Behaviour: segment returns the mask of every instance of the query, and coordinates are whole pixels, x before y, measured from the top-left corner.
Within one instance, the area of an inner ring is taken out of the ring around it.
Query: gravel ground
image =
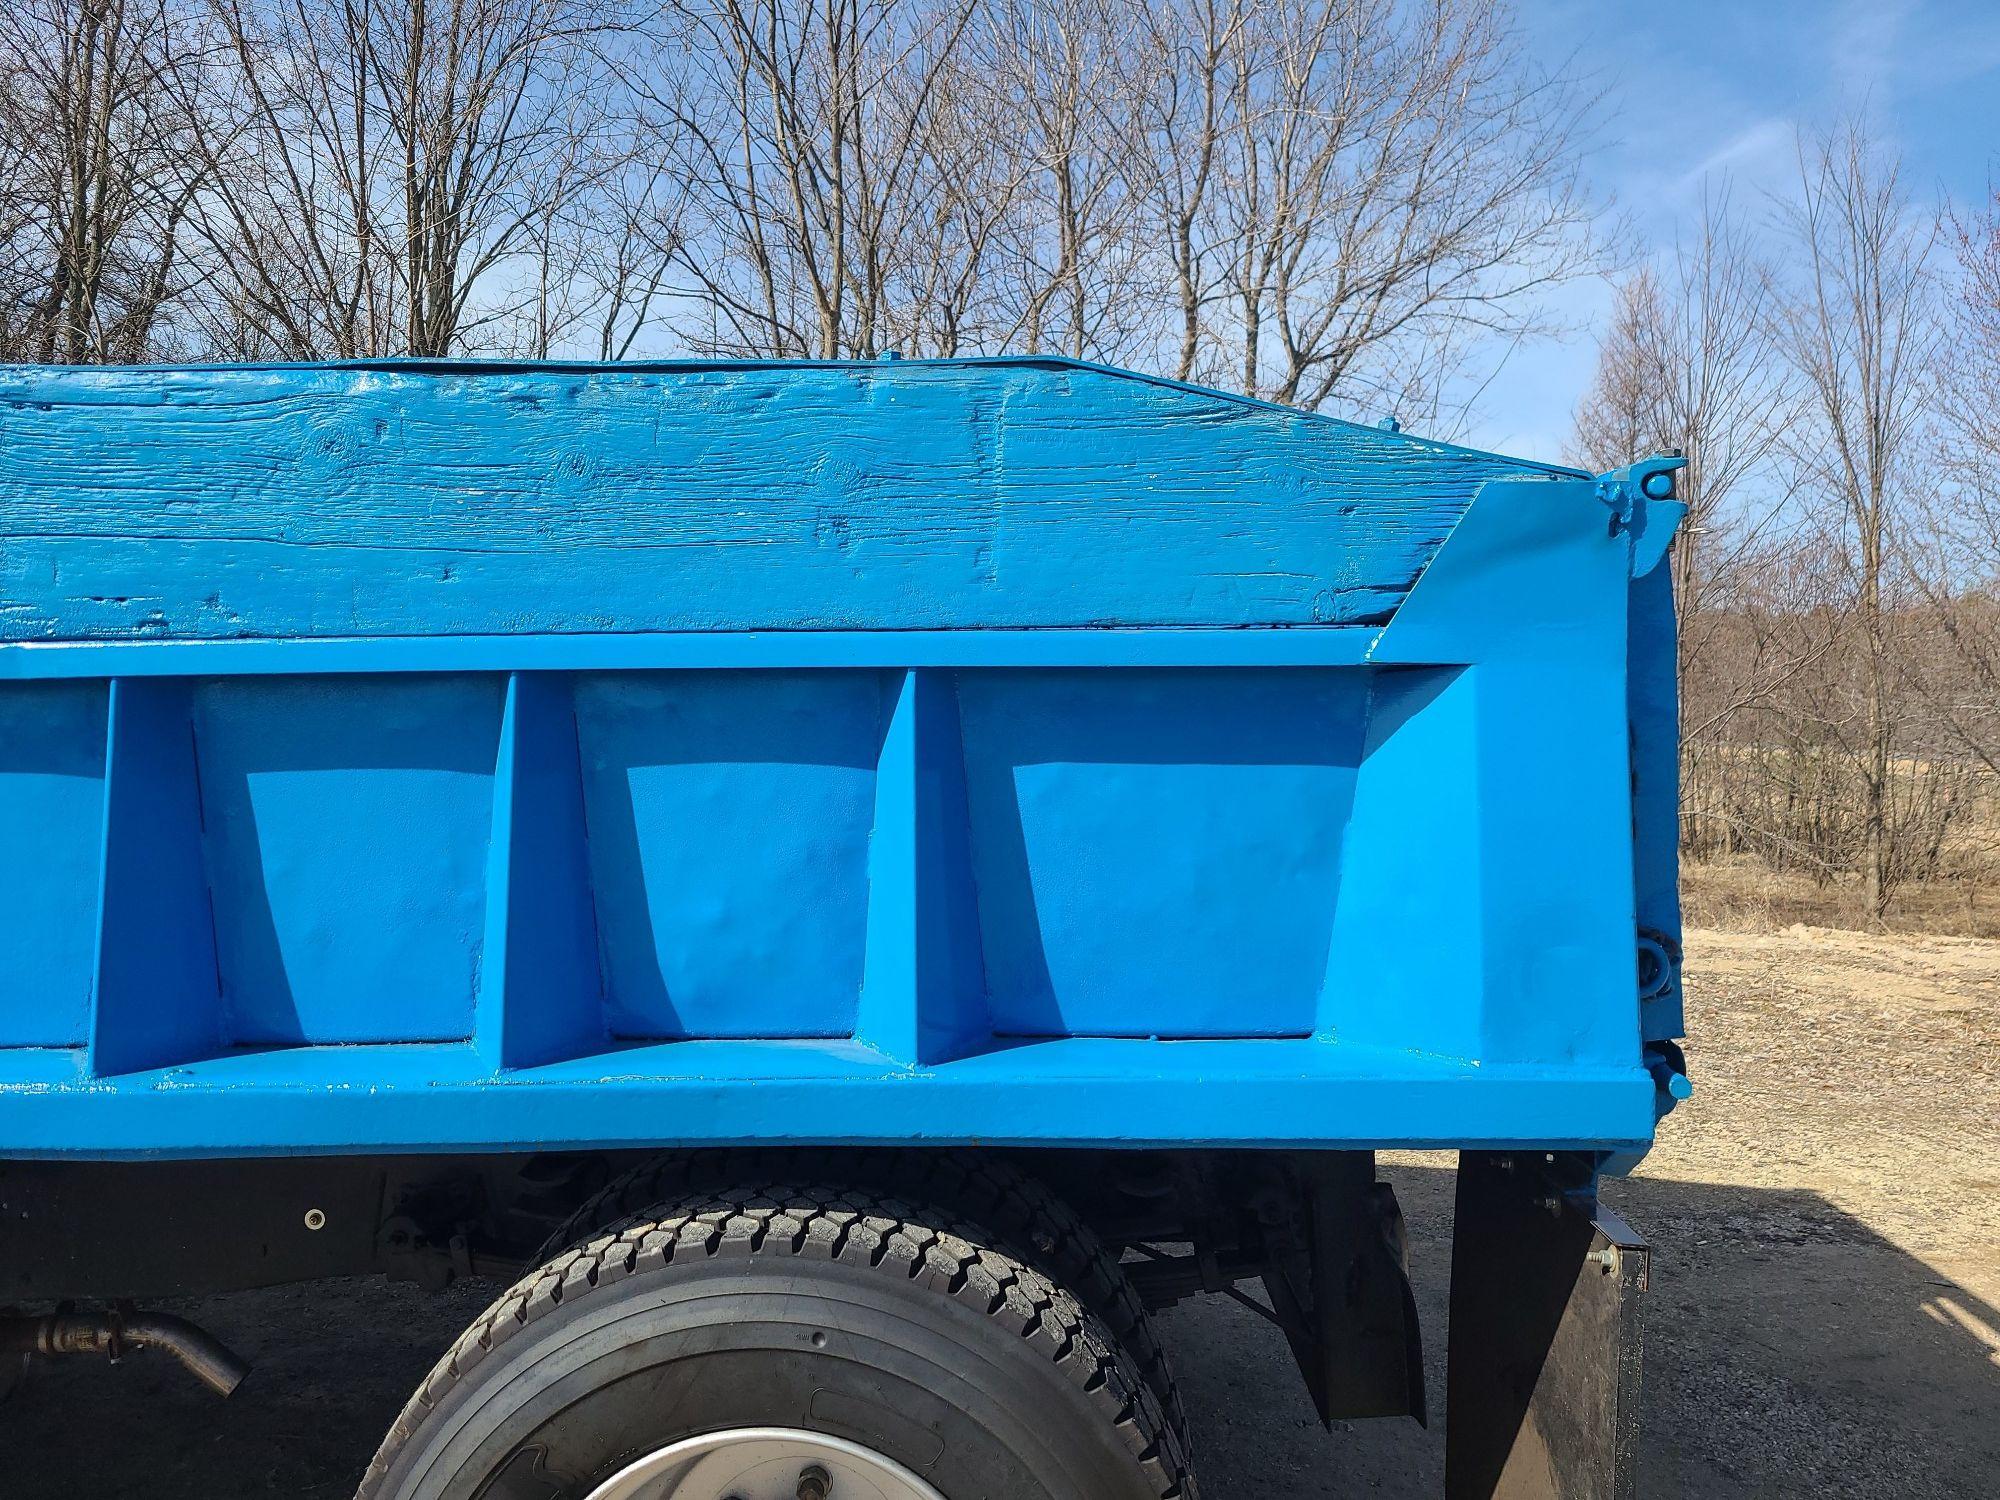
[[[1641,1172],[1606,1195],[1656,1246],[1648,1325],[1642,1497],[1989,1500],[2000,1493],[2000,941],[1855,935],[1799,927],[1773,934],[1697,934],[1690,943],[1696,1099],[1671,1118]],[[262,1495],[344,1498],[382,1429],[433,1358],[491,1293],[471,1285],[429,1298],[407,1287],[358,1280],[209,1299],[186,1308],[258,1363],[257,1374],[227,1408],[148,1357],[109,1373],[77,1364],[46,1369],[0,1413],[0,1431],[13,1437],[5,1494],[15,1500],[91,1495],[169,1500]],[[1219,1301],[1194,1303],[1163,1315],[1184,1383],[1208,1500],[1277,1500],[1335,1495],[1424,1498],[1441,1492],[1441,1435],[1401,1421],[1319,1431],[1277,1333],[1245,1310]],[[1408,1213],[1434,1393],[1440,1394],[1451,1205],[1449,1157],[1402,1154],[1384,1158]]]

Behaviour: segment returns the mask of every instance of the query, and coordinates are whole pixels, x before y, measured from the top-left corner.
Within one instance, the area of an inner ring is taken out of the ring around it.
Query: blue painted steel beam
[[[0,682],[81,678],[357,673],[875,668],[1175,666],[1336,666],[1364,664],[1383,633],[1379,626],[1299,628],[1003,629],[969,631],[756,631],[167,641],[0,642]]]
[[[1198,1145],[1348,1148],[1524,1147],[1640,1150],[1651,1139],[1653,1082],[1641,1069],[1556,1064],[1491,1066],[1307,1040],[1183,1041],[1059,1039],[1006,1046],[919,1069],[856,1042],[708,1041],[662,1043],[496,1077],[471,1045],[302,1049],[238,1054],[80,1087],[73,1057],[62,1052],[8,1060],[27,1080],[0,1089],[0,1138],[10,1156],[164,1157],[796,1142],[830,1144],[958,1143],[1131,1147]]]
[[[607,1048],[595,913],[591,897],[577,729],[570,681],[558,674],[516,673],[508,681],[494,779],[494,807],[486,885],[486,918],[473,1020],[474,1049],[497,1072],[602,1052]]]

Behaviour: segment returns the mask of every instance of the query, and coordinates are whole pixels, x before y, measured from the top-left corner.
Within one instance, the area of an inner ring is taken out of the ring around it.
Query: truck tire
[[[833,1178],[800,1170],[832,1162],[777,1152],[752,1164],[720,1153],[661,1161],[609,1186],[577,1214],[578,1239],[500,1297],[456,1342],[404,1408],[361,1483],[358,1500],[776,1500],[811,1494],[849,1500],[1195,1500],[1173,1382],[1132,1287],[1084,1225],[1029,1178],[986,1159],[909,1151],[847,1162]]]

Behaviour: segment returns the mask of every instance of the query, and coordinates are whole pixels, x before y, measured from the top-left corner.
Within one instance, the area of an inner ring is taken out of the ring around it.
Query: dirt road
[[[1695,1100],[1671,1118],[1642,1172],[1607,1195],[1656,1245],[1654,1289],[1648,1300],[1647,1406],[1641,1494],[1649,1499],[1812,1496],[1814,1500],[1989,1500],[2000,1493],[2000,942],[1793,930],[1771,935],[1701,933],[1689,942]],[[257,1375],[226,1408],[150,1359],[113,1371],[49,1368],[0,1413],[10,1452],[5,1494],[18,1500],[118,1497],[346,1496],[378,1435],[431,1360],[490,1294],[471,1286],[429,1299],[409,1288],[359,1281],[211,1299],[189,1309],[258,1363]],[[1317,1429],[1276,1332],[1233,1304],[1198,1303],[1164,1315],[1186,1388],[1208,1500],[1286,1500],[1348,1495],[1412,1500],[1440,1493],[1442,1442],[1410,1424],[1361,1424],[1328,1437]],[[1435,1393],[1440,1392],[1450,1220],[1449,1159],[1407,1154],[1384,1159],[1408,1212]]]

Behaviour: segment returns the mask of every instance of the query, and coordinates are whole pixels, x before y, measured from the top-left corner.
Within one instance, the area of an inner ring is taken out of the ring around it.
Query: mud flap
[[[1620,1218],[1596,1202],[1590,1162],[1535,1153],[1464,1152],[1460,1157],[1452,1270],[1447,1389],[1447,1500],[1631,1500],[1636,1492],[1636,1448],[1641,1352],[1636,1299],[1648,1284],[1649,1248]]]
[[[1400,1208],[1390,1184],[1375,1181],[1373,1153],[1342,1152],[1302,1155],[1299,1168],[1308,1185],[1308,1238],[1304,1253],[1283,1257],[1264,1280],[1278,1323],[1283,1328],[1321,1420],[1329,1426],[1337,1419],[1407,1416],[1427,1425],[1427,1407],[1418,1316],[1409,1275],[1407,1238]]]

